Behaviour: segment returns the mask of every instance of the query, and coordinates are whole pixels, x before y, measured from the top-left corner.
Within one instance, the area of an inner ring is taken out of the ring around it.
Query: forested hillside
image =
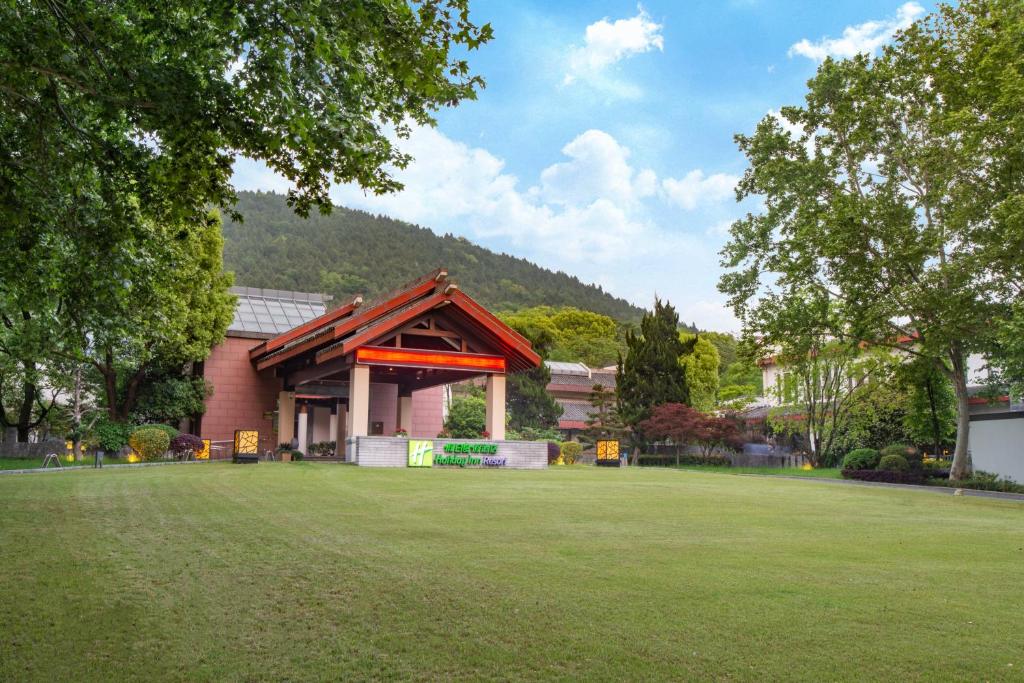
[[[445,266],[466,292],[492,310],[505,311],[540,305],[571,306],[604,314],[621,321],[638,321],[642,310],[574,277],[544,269],[521,258],[495,253],[454,235],[438,236],[428,229],[392,219],[338,207],[328,217],[313,213],[308,220],[295,215],[278,194],[241,192],[237,209],[245,218],[241,225],[224,218],[224,267],[235,272],[236,285],[328,293],[339,299],[360,292],[370,296],[386,292],[439,266]]]

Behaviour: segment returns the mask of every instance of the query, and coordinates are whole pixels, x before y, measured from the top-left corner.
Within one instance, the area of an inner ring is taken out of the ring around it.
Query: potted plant
[[[291,447],[290,443],[282,443],[278,445],[277,453],[281,462],[290,462],[292,458],[291,451]]]
[[[404,438],[408,438],[408,431],[401,427],[400,427],[395,430],[394,435],[396,437]]]

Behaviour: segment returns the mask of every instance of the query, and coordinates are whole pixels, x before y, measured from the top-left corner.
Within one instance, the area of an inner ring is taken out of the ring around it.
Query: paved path
[[[928,492],[945,495],[954,495],[955,491],[960,490],[964,496],[991,498],[1024,502],[1024,494],[967,489],[956,489],[951,487],[939,486],[917,485],[876,482],[870,482],[858,480],[802,476],[778,475],[768,475],[745,473],[731,476],[742,476],[764,478],[777,478],[789,480],[809,481],[853,486],[884,487]]]

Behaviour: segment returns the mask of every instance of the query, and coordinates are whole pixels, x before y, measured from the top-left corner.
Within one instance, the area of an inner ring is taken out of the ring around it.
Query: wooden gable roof
[[[516,372],[538,367],[541,361],[529,341],[509,327],[449,281],[446,269],[438,269],[373,302],[364,304],[360,296],[353,301],[256,346],[250,352],[250,357],[259,371],[301,361],[305,365],[316,365],[347,357],[360,347],[371,344],[425,316],[437,312],[487,346],[487,351],[505,357],[508,372]]]

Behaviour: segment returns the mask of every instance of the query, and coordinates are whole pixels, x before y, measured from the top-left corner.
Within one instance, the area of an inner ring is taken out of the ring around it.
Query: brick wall
[[[202,419],[201,438],[215,440],[232,440],[236,429],[254,429],[259,431],[261,452],[275,447],[277,443],[272,420],[264,419],[264,412],[276,410],[276,402],[280,388],[280,380],[274,377],[272,371],[257,373],[249,359],[248,350],[257,344],[257,340],[246,338],[227,337],[223,343],[214,348],[204,364],[204,376],[213,387],[213,393],[206,401],[206,411]],[[221,453],[230,455],[230,450]]]

